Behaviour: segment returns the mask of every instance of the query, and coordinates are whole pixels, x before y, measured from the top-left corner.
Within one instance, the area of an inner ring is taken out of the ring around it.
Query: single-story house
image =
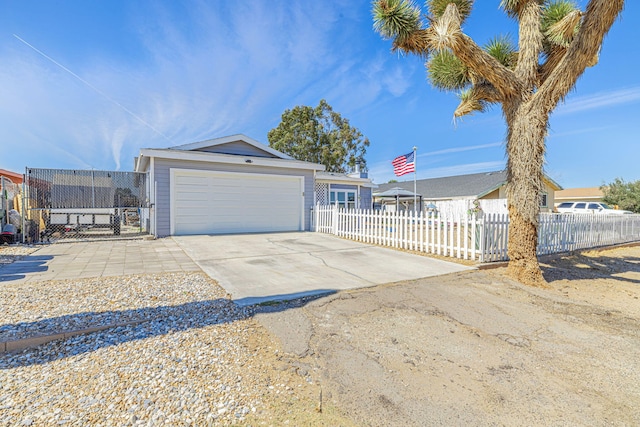
[[[353,176],[325,173],[323,165],[294,159],[287,155],[244,135],[239,134],[167,148],[143,148],[135,161],[135,171],[149,173],[150,232],[159,237],[173,235],[297,231],[310,231],[312,206],[317,203],[333,202],[350,206],[354,202],[371,206],[371,181],[359,173]]]
[[[602,191],[599,187],[591,187],[587,188],[575,188],[559,190],[554,193],[554,205],[556,206],[564,202],[577,202],[581,201],[590,202],[602,202],[604,195]]]
[[[506,170],[490,172],[416,180],[416,194],[427,204],[431,202],[461,200],[497,200],[506,199],[505,187],[507,182]],[[544,190],[540,195],[541,212],[548,212],[553,209],[555,192],[562,189],[560,185],[545,175],[543,179],[544,185]],[[394,182],[378,185],[378,189],[374,196],[374,203],[395,203],[395,201],[388,202],[379,197],[380,193],[396,188],[402,189],[414,193],[414,181],[404,181],[402,182]],[[405,197],[404,204],[406,209],[413,209],[413,197]]]

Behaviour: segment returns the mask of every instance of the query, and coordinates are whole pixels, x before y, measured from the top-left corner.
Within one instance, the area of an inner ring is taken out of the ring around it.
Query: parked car
[[[595,214],[613,214],[617,215],[626,214],[632,214],[632,212],[625,210],[614,209],[604,203],[598,202],[563,202],[556,207],[557,213],[572,213]]]

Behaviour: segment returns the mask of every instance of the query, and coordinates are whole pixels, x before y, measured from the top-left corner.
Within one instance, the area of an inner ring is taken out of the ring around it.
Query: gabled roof
[[[245,135],[239,134],[166,148],[142,148],[135,162],[135,171],[148,171],[151,158],[219,163],[249,166],[247,165],[322,171],[326,168],[322,165],[304,161],[296,160],[289,156],[257,141]]]
[[[243,143],[267,154],[271,157],[283,159],[292,160],[292,157],[287,155],[243,134],[237,134],[233,135],[180,145],[168,148],[171,149],[189,151],[210,151],[221,146],[234,143]],[[224,155],[228,153],[220,153]]]
[[[492,192],[506,184],[507,180],[506,171],[493,171],[495,172],[480,173],[436,178],[416,180],[416,191],[427,200],[436,199],[470,198],[480,198]],[[396,187],[404,189],[412,192],[414,188],[414,181],[405,181],[383,184],[379,184],[379,191],[382,192]],[[556,183],[545,175],[545,179],[550,187],[556,190],[562,188]]]

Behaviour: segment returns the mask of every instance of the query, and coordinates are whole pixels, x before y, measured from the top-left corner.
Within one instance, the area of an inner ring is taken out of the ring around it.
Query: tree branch
[[[519,50],[518,61],[515,70],[516,77],[528,88],[533,88],[537,82],[537,74],[539,62],[539,56],[542,49],[543,36],[540,30],[540,18],[541,12],[538,0],[529,0],[519,8]]]
[[[566,54],[567,48],[559,46],[554,46],[551,50],[546,59],[544,63],[539,66],[538,71],[538,79],[537,86],[540,87],[549,77],[553,71],[555,69]]]
[[[461,99],[461,101],[454,113],[454,118],[456,118],[471,114],[476,111],[485,111],[487,104],[502,102],[502,99],[498,91],[491,85],[487,83],[481,83],[473,86],[465,97]]]
[[[466,66],[472,70],[473,74],[480,77],[493,85],[503,98],[507,98],[520,95],[521,85],[514,73],[482,49],[469,37],[461,32],[461,21],[456,5],[450,2],[441,18],[433,22],[428,33],[431,45],[434,49],[439,50],[446,48],[450,49]]]
[[[580,30],[564,55],[534,96],[535,102],[540,104],[543,109],[548,113],[552,111],[560,100],[564,98],[573,87],[586,68],[593,64],[593,59],[597,54],[607,33],[622,10],[624,5],[624,0],[590,0]]]

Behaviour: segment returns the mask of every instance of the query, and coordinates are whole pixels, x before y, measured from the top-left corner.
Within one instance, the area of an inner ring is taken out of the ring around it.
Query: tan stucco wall
[[[555,190],[545,180],[544,185],[544,190],[547,194],[547,207],[542,207],[540,212],[551,212],[554,207],[554,198]],[[506,193],[505,188],[507,187],[503,185],[499,188],[481,198],[482,199],[506,199]]]

